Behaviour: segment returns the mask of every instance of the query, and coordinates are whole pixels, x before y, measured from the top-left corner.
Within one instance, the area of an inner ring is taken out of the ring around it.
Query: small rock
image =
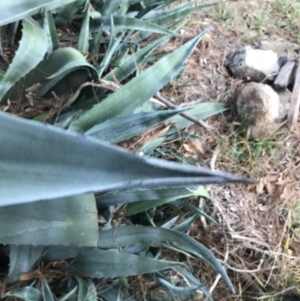
[[[289,60],[297,60],[299,56],[298,53],[300,49],[300,45],[286,41],[287,40],[284,40],[280,41],[262,41],[258,43],[258,47],[263,50],[272,50],[278,54],[280,56],[286,55]]]
[[[251,82],[236,90],[233,101],[234,110],[240,120],[244,126],[249,127],[250,131],[250,137],[256,140],[259,140],[271,134],[279,127],[279,123],[285,119],[287,115],[287,110],[281,102],[278,94],[268,85]]]
[[[247,81],[260,82],[267,80],[273,82],[279,71],[282,65],[285,64],[286,60],[284,57],[279,57],[277,53],[276,53],[271,50],[266,50],[254,49],[250,46],[245,46],[240,48],[234,52],[228,54],[225,61],[225,65],[229,70],[233,77],[238,78],[246,79]]]

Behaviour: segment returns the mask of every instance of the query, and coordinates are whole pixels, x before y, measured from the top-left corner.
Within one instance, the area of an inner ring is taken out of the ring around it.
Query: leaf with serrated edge
[[[136,187],[145,188],[157,188],[195,185],[213,183],[246,182],[254,182],[251,180],[234,176],[221,172],[213,171],[208,169],[185,165],[154,158],[142,157],[113,145],[100,140],[95,140],[80,134],[10,115],[6,113],[0,112],[0,141],[6,141],[1,145],[0,152],[0,206],[58,198],[87,193],[100,192],[106,192],[121,189],[132,189]]]
[[[96,105],[82,116],[78,121],[74,122],[74,128],[86,131],[96,124],[103,122],[108,119],[118,116],[123,116],[133,112],[138,107],[142,105],[169,82],[178,71],[184,63],[206,32],[205,30],[198,36],[182,46],[147,69],[138,76],[134,78],[128,83],[112,94],[111,94],[100,103]]]
[[[203,259],[208,263],[215,268],[216,271],[220,273],[227,285],[234,291],[233,286],[225,270],[210,250],[197,241],[185,234],[177,231],[157,227],[135,226],[126,226],[104,231],[100,231],[98,244],[100,248],[114,248],[115,244],[121,247],[137,244],[135,243],[145,243],[167,241],[173,243],[177,247]]]
[[[20,43],[19,47],[14,57],[12,62],[0,82],[0,103],[2,100],[6,93],[24,76],[28,73],[39,64],[42,60],[44,56],[47,51],[48,45],[47,36],[45,32],[34,20],[23,20],[23,34]]]
[[[181,264],[180,263],[168,261],[164,261],[152,259],[142,256],[133,255],[133,254],[122,253],[116,250],[105,250],[95,249],[85,254],[79,255],[69,267],[69,272],[79,275],[86,276],[93,278],[109,278],[122,277],[145,274],[167,269],[171,269]]]
[[[41,256],[44,249],[44,247],[42,246],[23,245],[21,246],[10,245],[10,252],[9,257],[10,261],[9,266],[9,272],[7,282],[9,284],[19,281],[21,275],[30,271],[33,266],[36,262]]]

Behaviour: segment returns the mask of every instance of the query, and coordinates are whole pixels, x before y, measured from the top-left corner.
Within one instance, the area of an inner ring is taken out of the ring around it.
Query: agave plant
[[[59,300],[96,300],[99,296],[105,300],[134,299],[125,277],[139,274],[156,283],[156,287],[173,297],[177,293],[189,295],[200,289],[211,301],[211,296],[200,281],[194,277],[184,263],[166,260],[161,256],[160,249],[180,250],[200,258],[219,272],[233,292],[233,286],[224,269],[210,250],[184,233],[201,213],[210,221],[216,223],[201,210],[182,200],[199,195],[209,198],[202,184],[220,184],[252,181],[224,173],[156,158],[155,151],[164,154],[160,144],[174,139],[178,134],[178,129],[184,129],[193,123],[180,114],[185,110],[198,119],[203,119],[226,110],[224,104],[202,103],[190,108],[169,110],[152,99],[156,93],[182,72],[185,62],[206,31],[167,55],[156,50],[169,41],[187,21],[192,12],[201,8],[192,1],[169,8],[175,0],[90,0],[21,0],[0,2],[1,50],[3,60],[0,65],[0,102],[5,112],[0,112],[0,207],[0,241],[4,256],[9,257],[9,269],[4,275],[8,286],[22,280],[27,280],[19,288],[8,291],[6,295],[28,300],[54,300],[54,293],[58,294],[58,288],[65,287]],[[164,133],[133,152],[116,145],[143,133],[151,128],[164,124],[170,125]],[[164,204],[182,207],[195,214],[177,224],[177,216],[156,225],[154,209]],[[63,270],[62,277],[51,281],[41,273],[30,272],[38,264],[55,261],[68,262],[55,269]],[[188,279],[190,286],[181,288],[169,279],[170,271],[176,271]],[[12,59],[6,56],[6,50],[14,46],[16,41],[20,43]],[[99,214],[106,219],[102,225],[98,219]],[[138,215],[147,221],[136,221]],[[22,110],[15,109],[21,103]],[[120,225],[114,226],[117,218]]]

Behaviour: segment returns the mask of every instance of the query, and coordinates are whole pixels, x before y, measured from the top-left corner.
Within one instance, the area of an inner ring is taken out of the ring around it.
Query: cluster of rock
[[[245,80],[244,84],[236,88],[232,102],[232,106],[236,115],[243,124],[249,128],[250,137],[254,139],[259,140],[273,133],[286,118],[289,109],[291,96],[295,80],[296,62],[288,55],[281,55],[272,50],[259,49],[255,49],[250,46],[245,46],[231,53],[228,54],[225,61],[225,65],[233,77]]]

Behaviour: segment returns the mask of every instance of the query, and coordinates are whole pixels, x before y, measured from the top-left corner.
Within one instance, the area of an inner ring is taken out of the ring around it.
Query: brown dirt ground
[[[214,252],[226,268],[237,289],[237,295],[232,295],[221,279],[197,259],[193,261],[199,277],[210,289],[215,300],[252,300],[263,296],[268,300],[274,300],[270,297],[280,292],[295,293],[300,285],[300,234],[298,225],[299,221],[300,181],[300,125],[299,121],[294,131],[290,131],[283,125],[272,137],[257,143],[248,139],[246,134],[241,133],[239,125],[232,122],[231,114],[223,114],[205,121],[214,128],[210,131],[199,126],[192,126],[189,131],[200,136],[205,140],[195,146],[188,142],[183,146],[183,153],[187,156],[198,157],[200,165],[211,165],[216,169],[237,174],[245,175],[259,179],[259,185],[230,185],[223,187],[211,186],[207,187],[212,197],[212,203],[207,210],[219,223],[219,227],[209,224],[203,219],[193,226],[190,233]],[[208,101],[228,103],[232,97],[234,88],[240,81],[231,78],[223,65],[226,54],[240,46],[247,44],[253,45],[262,40],[299,42],[298,37],[300,26],[292,29],[288,26],[283,26],[278,29],[274,25],[285,20],[286,15],[274,8],[274,1],[227,1],[217,7],[201,10],[194,14],[191,20],[185,27],[180,38],[176,39],[175,44],[181,44],[205,29],[209,25],[213,25],[213,30],[206,35],[189,60],[186,71],[179,83],[191,81],[195,84],[181,92],[168,90],[165,95],[184,102]],[[258,14],[268,11],[267,20],[256,25]],[[285,5],[298,5],[295,1],[284,1]],[[201,294],[196,300],[202,300]]]

